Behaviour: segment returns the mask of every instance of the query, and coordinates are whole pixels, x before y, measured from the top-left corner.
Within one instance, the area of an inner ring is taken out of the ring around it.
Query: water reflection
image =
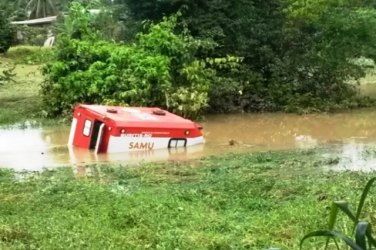
[[[73,147],[67,147],[69,154],[69,159],[71,164],[78,164],[78,165],[90,162],[112,162],[132,164],[137,163],[143,161],[166,161],[187,160],[198,157],[202,151],[204,146],[202,145],[197,145],[192,147],[186,148],[159,150],[138,151],[118,153],[104,154],[96,154],[91,151],[84,149]]]
[[[111,154],[101,154],[97,155],[84,149],[66,147],[70,127],[64,126],[37,128],[29,127],[23,128],[0,129],[0,166],[13,168],[17,170],[38,170],[44,167],[53,167],[73,164],[78,166],[84,164],[95,162],[112,162],[128,164],[143,161],[154,161],[187,160],[209,155],[217,155],[232,152],[267,151],[271,150],[306,149],[324,146],[341,151],[342,156],[337,168],[351,167],[352,169],[363,168],[376,169],[376,162],[372,153],[368,152],[370,145],[376,145],[376,111],[360,111],[352,113],[308,115],[301,116],[292,114],[244,114],[207,116],[206,120],[202,123],[207,144],[186,149],[145,151]]]

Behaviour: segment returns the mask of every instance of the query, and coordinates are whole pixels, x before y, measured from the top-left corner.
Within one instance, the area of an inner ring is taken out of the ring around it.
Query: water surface
[[[284,114],[256,114],[210,115],[202,123],[206,144],[185,149],[158,150],[111,154],[96,154],[85,149],[71,148],[66,146],[69,134],[69,126],[46,127],[4,128],[0,130],[0,166],[13,168],[17,170],[39,170],[44,167],[48,168],[67,165],[79,165],[96,162],[111,162],[129,164],[146,161],[188,160],[210,155],[220,155],[231,152],[252,152],[297,149],[306,149],[318,147],[323,147],[336,150],[341,155],[338,168],[363,169],[369,170],[376,169],[376,162],[370,149],[376,144],[376,111],[369,111],[368,110],[335,114],[318,114],[306,115]]]

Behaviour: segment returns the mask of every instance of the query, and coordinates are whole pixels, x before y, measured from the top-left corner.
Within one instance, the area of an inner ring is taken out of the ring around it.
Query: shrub
[[[43,70],[46,80],[42,85],[42,92],[47,113],[52,116],[71,111],[73,105],[82,102],[87,103],[118,104],[140,106],[159,106],[173,111],[187,117],[195,117],[207,106],[209,86],[215,77],[215,70],[211,68],[211,63],[201,60],[196,56],[199,50],[203,50],[210,47],[211,43],[192,38],[183,26],[180,33],[176,33],[178,14],[170,17],[157,24],[151,24],[147,32],[138,34],[136,44],[124,44],[107,41],[102,38],[102,34],[93,28],[90,15],[81,5],[74,3],[71,8],[71,12],[65,22],[66,29],[59,35],[55,56],[56,62],[47,64]],[[230,59],[216,60],[223,65]]]

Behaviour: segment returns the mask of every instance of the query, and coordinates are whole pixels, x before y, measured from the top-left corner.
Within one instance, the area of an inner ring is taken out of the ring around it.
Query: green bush
[[[55,55],[55,62],[47,64],[43,70],[46,80],[42,85],[42,91],[46,112],[52,116],[71,111],[73,105],[77,103],[117,104],[137,106],[159,106],[173,111],[187,117],[195,117],[207,106],[209,85],[215,78],[215,70],[210,67],[213,63],[200,60],[196,55],[199,50],[203,50],[212,46],[210,43],[192,38],[183,27],[180,33],[176,33],[178,14],[165,19],[161,23],[151,24],[147,32],[138,34],[136,44],[125,44],[106,41],[98,31],[93,28],[91,17],[81,5],[74,3],[68,16],[65,21],[65,31],[59,35]],[[223,65],[232,60],[227,59],[216,60]]]
[[[9,20],[5,12],[5,11],[0,10],[0,53],[4,53],[7,52],[11,45],[13,41],[14,35],[14,33]]]

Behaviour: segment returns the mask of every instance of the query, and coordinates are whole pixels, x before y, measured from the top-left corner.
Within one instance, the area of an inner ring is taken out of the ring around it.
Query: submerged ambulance
[[[97,105],[79,105],[74,108],[73,117],[69,138],[68,145],[94,150],[97,153],[112,153],[143,150],[149,150],[165,148],[172,148],[187,147],[204,143],[204,139],[201,130],[203,128],[194,122],[158,108],[132,107],[109,106]]]

